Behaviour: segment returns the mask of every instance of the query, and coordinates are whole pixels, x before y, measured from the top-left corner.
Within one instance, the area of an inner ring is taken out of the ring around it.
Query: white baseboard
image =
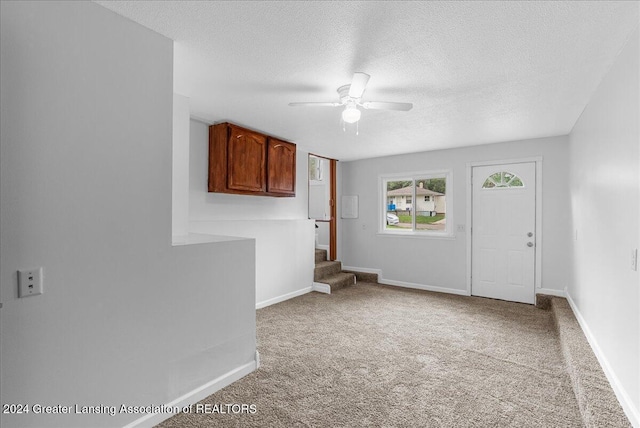
[[[259,355],[256,350],[256,356],[257,360],[238,367],[207,383],[189,392],[166,404],[164,408],[171,409],[176,408],[183,409],[192,405],[247,375],[256,370],[259,360]],[[176,415],[178,413],[167,412],[169,413],[156,413],[148,414],[128,424],[123,428],[141,428],[152,427]]]
[[[464,290],[441,287],[422,284],[412,283],[381,278],[377,281],[381,284],[397,286],[408,288],[437,292],[452,294],[467,296],[469,295],[466,289]]]
[[[382,284],[422,290],[446,293],[459,295],[470,296],[467,290],[454,289],[429,285],[406,282],[383,278],[382,274],[382,270],[378,269],[358,267],[348,266],[343,266],[343,271],[349,271],[378,274],[378,283]]]
[[[554,296],[559,297],[566,297],[565,291],[564,290],[560,290],[544,288],[536,288],[535,291],[536,294],[542,294]]]
[[[329,245],[316,245],[316,249],[324,250],[329,251],[330,251]]]
[[[606,357],[603,353],[589,327],[570,295],[565,287],[565,296],[578,322],[586,337],[604,372],[611,386],[627,417],[630,421],[633,427],[640,428],[640,410],[636,407],[631,399],[622,386],[618,378],[613,371]]]
[[[324,283],[313,282],[312,289],[314,291],[321,292],[319,293],[331,294],[331,290],[329,285]]]
[[[302,295],[308,293],[312,291],[312,287],[311,286],[298,290],[279,296],[260,302],[256,303],[256,309],[260,309],[280,302]]]
[[[341,268],[345,271],[349,271],[366,273],[370,273],[377,274],[379,278],[382,276],[382,271],[379,269],[365,268],[348,266],[344,266]]]

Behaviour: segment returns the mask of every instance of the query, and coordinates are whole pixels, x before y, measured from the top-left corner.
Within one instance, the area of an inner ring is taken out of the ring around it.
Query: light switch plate
[[[42,266],[37,268],[18,271],[19,297],[25,297],[34,295],[38,295],[43,293],[42,270]]]
[[[631,268],[633,271],[637,271],[638,269],[638,251],[637,249],[633,249],[631,253]]]

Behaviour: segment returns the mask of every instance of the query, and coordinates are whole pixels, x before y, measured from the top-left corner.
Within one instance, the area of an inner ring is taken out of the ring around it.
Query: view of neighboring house
[[[393,190],[387,191],[387,202],[389,211],[412,211],[414,207],[418,215],[430,216],[437,214],[446,214],[446,197],[444,194],[425,188],[422,182],[418,182],[418,186],[415,190],[415,194],[416,202],[413,201],[413,186],[409,186]]]

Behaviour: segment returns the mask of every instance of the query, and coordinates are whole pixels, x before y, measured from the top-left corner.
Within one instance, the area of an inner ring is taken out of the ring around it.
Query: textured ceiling
[[[230,121],[298,143],[303,150],[344,160],[557,135],[568,134],[596,88],[639,22],[639,3],[606,1],[506,2],[287,2],[100,1],[96,2],[175,41],[174,91],[190,98],[192,116],[211,122]],[[413,102],[415,108],[408,112],[364,110],[357,135],[352,124],[344,132],[339,108],[292,108],[287,103],[307,101],[338,101],[337,87],[349,83],[355,70],[371,75],[363,101]]]

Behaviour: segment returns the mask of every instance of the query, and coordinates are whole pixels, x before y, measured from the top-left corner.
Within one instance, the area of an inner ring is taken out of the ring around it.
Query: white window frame
[[[454,227],[453,188],[453,174],[451,169],[444,169],[442,170],[429,170],[403,173],[385,174],[379,175],[378,179],[379,199],[378,203],[379,221],[378,234],[382,236],[419,238],[434,238],[455,239]],[[409,230],[395,229],[386,229],[387,197],[387,182],[392,181],[413,181],[413,189],[412,200],[416,200],[415,181],[423,179],[431,179],[434,178],[445,178],[446,182],[446,225],[445,230],[441,231],[426,230],[416,231],[416,221],[415,210],[413,210],[413,228]]]

